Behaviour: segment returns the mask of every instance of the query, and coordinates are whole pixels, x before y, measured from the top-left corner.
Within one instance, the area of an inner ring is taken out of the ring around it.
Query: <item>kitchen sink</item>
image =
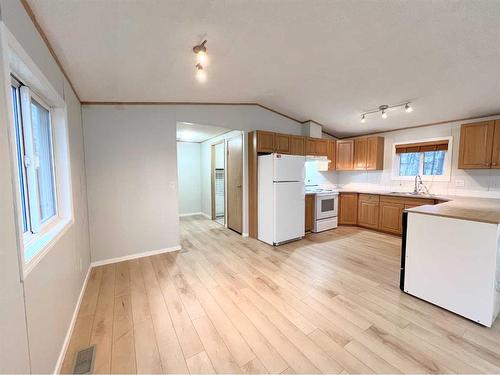
[[[390,192],[389,194],[397,195],[401,195],[421,197],[430,197],[434,195],[432,194],[419,193],[409,192],[397,192],[393,191],[395,192]]]

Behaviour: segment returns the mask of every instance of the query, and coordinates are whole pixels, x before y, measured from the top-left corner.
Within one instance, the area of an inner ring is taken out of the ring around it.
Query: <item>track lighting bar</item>
[[[376,113],[381,112],[381,117],[385,120],[388,116],[387,111],[393,109],[403,107],[404,107],[406,112],[412,112],[413,110],[412,105],[411,107],[411,102],[406,102],[404,103],[393,105],[381,105],[376,109],[367,111],[361,114],[361,122],[365,124],[367,115],[373,114]]]

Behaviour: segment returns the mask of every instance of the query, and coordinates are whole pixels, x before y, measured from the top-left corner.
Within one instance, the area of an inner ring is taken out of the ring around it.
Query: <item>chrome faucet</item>
[[[426,185],[424,185],[420,175],[418,173],[415,177],[415,181],[413,194],[420,194],[422,188],[425,190],[426,194],[429,194],[429,191]]]

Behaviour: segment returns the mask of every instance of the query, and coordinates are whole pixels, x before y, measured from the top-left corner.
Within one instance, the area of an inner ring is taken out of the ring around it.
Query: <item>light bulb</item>
[[[405,111],[409,113],[413,111],[413,109],[410,105],[410,103],[407,103],[405,106]]]
[[[366,121],[365,114],[363,114],[361,118],[361,123],[365,123]]]
[[[385,119],[388,117],[386,112],[384,111],[386,110],[382,110],[382,118]]]
[[[208,56],[206,52],[207,51],[200,50],[197,54],[196,52],[196,57],[197,63],[198,63],[204,66],[207,65],[208,61]]]
[[[206,72],[200,64],[197,64],[196,66],[197,70],[196,73],[196,77],[198,81],[203,83],[204,82],[208,79],[207,78]]]

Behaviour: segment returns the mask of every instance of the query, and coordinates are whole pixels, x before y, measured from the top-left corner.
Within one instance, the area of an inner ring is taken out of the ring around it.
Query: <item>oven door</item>
[[[338,203],[338,195],[316,195],[316,220],[319,220],[338,216],[337,215]]]

